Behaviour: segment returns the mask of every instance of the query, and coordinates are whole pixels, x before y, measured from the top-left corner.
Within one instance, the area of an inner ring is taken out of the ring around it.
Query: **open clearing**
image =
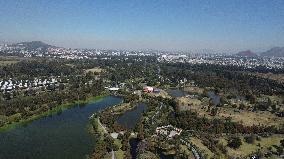
[[[0,66],[5,66],[17,63],[18,62],[20,61],[12,60],[0,60]]]
[[[160,90],[160,92],[158,93],[148,93],[149,96],[158,97],[159,96],[165,98],[170,98],[170,95],[164,90]]]
[[[86,74],[88,72],[96,73],[100,73],[104,70],[98,67],[96,67],[94,68],[85,70]]]
[[[256,141],[252,144],[249,144],[244,141],[243,137],[241,138],[242,140],[242,145],[237,149],[227,148],[228,152],[227,154],[230,156],[240,157],[244,157],[248,155],[257,151],[258,149],[263,150],[265,151],[268,148],[274,145],[280,145],[280,140],[284,139],[284,135],[274,135],[266,138],[262,137],[260,141],[254,140]],[[225,140],[220,140],[224,143],[222,144],[227,144]]]
[[[233,121],[235,121],[247,126],[258,125],[273,126],[279,126],[284,123],[284,119],[275,115],[270,113],[271,112],[264,111],[266,112],[261,111],[257,112],[246,111],[234,112],[234,110],[229,108],[227,109],[221,109],[218,115],[218,116],[223,117],[231,117]]]
[[[180,145],[179,147],[180,151],[184,153],[184,155],[185,153],[187,157],[190,158],[194,158],[194,156],[191,151],[191,149],[190,151],[186,145]]]
[[[210,119],[213,118],[219,118],[224,119],[229,117],[234,121],[240,123],[241,123],[246,126],[260,125],[271,126],[277,126],[277,127],[284,123],[284,118],[279,117],[274,114],[271,113],[266,111],[260,111],[254,112],[247,110],[236,110],[235,108],[227,107],[218,107],[218,112],[216,116],[211,116],[210,114],[205,107],[202,106],[208,105],[207,102],[202,102],[201,100],[197,99],[193,99],[185,97],[181,97],[176,99],[179,107],[181,111],[191,110],[198,113],[200,116],[204,116]]]
[[[180,110],[183,111],[194,109],[194,110],[196,109],[200,109],[201,103],[202,102],[198,99],[193,98],[193,99],[185,97],[179,97],[181,98],[177,98],[177,100]]]
[[[203,145],[201,140],[195,137],[193,137],[190,139],[190,143],[191,142],[201,150],[204,154],[209,155],[206,157],[210,158],[214,156],[214,154],[204,145]]]
[[[202,94],[204,90],[204,89],[199,87],[193,86],[188,86],[184,87],[183,91],[190,93],[198,94]]]

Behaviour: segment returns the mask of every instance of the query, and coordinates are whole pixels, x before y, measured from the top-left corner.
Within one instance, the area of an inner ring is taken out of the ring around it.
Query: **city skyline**
[[[12,1],[0,0],[0,4],[1,8],[0,13],[1,17],[0,22],[0,40],[7,42],[15,42],[39,40],[57,46],[76,48],[96,48],[119,49],[144,49],[175,50],[211,50],[223,52],[228,51],[232,52],[250,49],[254,51],[259,52],[266,50],[274,46],[284,46],[284,40],[284,1],[269,1],[265,0],[255,1],[201,1],[180,1],[176,2],[170,1],[125,1],[121,2],[113,1],[34,1]]]

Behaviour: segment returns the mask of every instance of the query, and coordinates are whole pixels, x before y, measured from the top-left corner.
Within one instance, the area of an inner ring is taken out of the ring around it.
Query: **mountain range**
[[[54,48],[56,47],[45,43],[41,41],[32,41],[30,42],[23,42],[12,44],[9,46],[16,47],[23,47],[27,49],[32,50],[40,49],[44,50],[51,47]]]
[[[274,47],[264,52],[257,54],[249,50],[239,52],[234,55],[238,56],[251,57],[261,56],[272,57],[284,57],[284,47]]]
[[[269,56],[280,57],[284,57],[284,47],[274,47],[269,50],[260,54],[262,56]]]
[[[245,50],[247,51],[242,51],[237,53],[237,54],[235,55],[240,56],[253,57],[258,56],[258,55],[250,50]]]
[[[235,54],[235,55],[239,56],[252,57],[260,56],[275,57],[284,57],[284,47],[274,47],[264,52],[257,54],[253,52],[250,50],[242,51]],[[48,48],[57,48],[56,46],[50,45],[45,43],[41,41],[32,41],[30,42],[22,42],[9,45],[9,46],[16,47],[21,47],[25,48],[29,50],[34,50],[38,49],[45,50]]]

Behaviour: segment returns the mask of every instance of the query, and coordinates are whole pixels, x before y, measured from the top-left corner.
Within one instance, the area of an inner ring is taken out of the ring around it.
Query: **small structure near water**
[[[171,125],[168,125],[166,126],[157,127],[156,130],[156,134],[159,135],[163,135],[168,136],[166,137],[170,139],[177,135],[180,135],[182,131],[182,129],[178,128],[177,128]]]
[[[144,92],[147,93],[160,93],[160,89],[149,86],[145,86],[143,89]]]

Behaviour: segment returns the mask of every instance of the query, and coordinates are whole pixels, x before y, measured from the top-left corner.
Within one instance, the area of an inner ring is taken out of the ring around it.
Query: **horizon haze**
[[[276,46],[284,46],[284,1],[279,0],[271,1],[264,0],[254,1],[246,1],[242,0],[234,1],[227,1],[223,0],[217,1],[194,1],[196,0],[174,2],[169,0],[143,1],[133,1],[127,0],[122,2],[114,1],[91,0],[83,1],[56,1],[30,0],[16,1],[0,0],[0,4],[1,8],[0,13],[0,41],[4,42],[43,41],[51,45],[74,48],[94,48],[117,49],[146,49],[190,51],[211,50],[214,52],[236,52],[244,50],[251,50],[255,52],[261,52]]]

